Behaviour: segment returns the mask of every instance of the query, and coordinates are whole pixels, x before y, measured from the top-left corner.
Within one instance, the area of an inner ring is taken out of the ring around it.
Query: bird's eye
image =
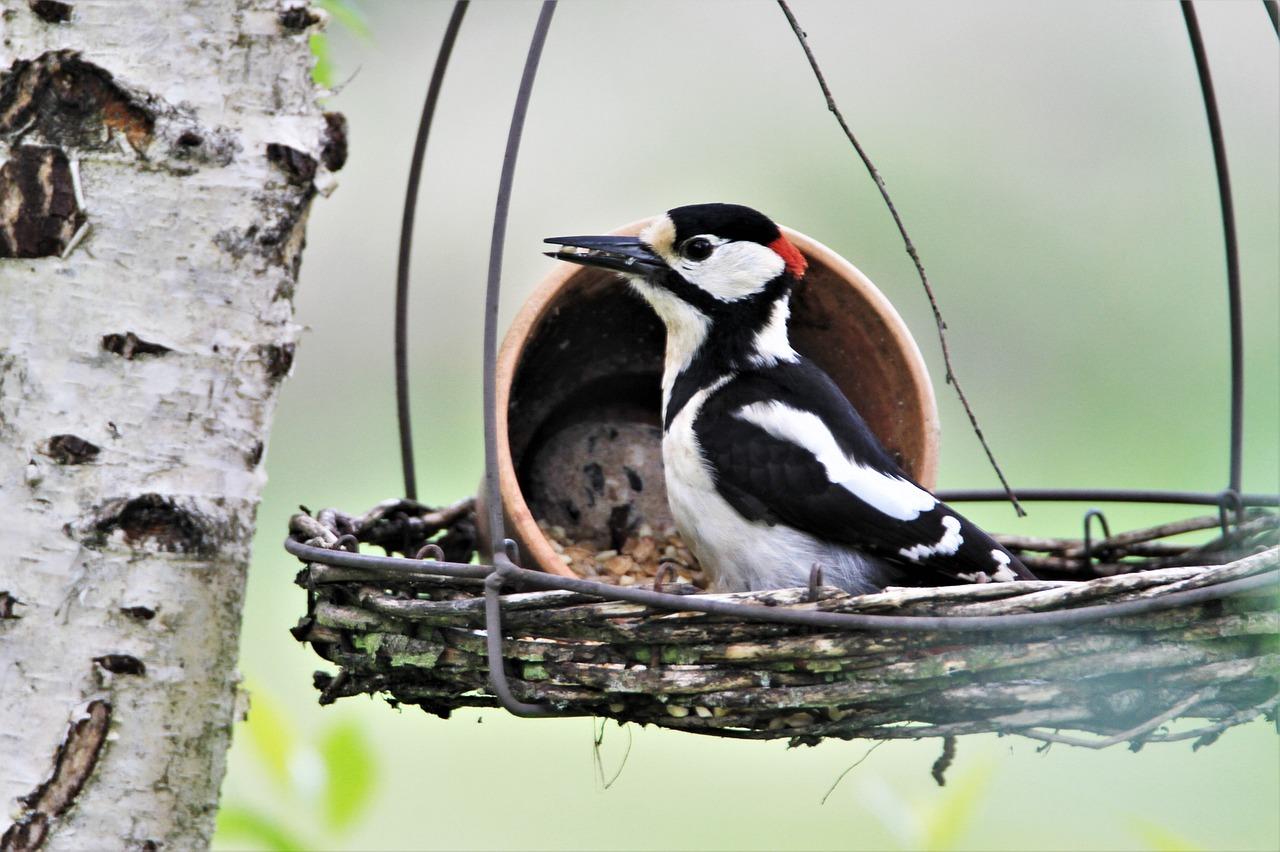
[[[708,239],[701,237],[694,237],[685,241],[682,245],[680,251],[681,255],[685,258],[692,261],[701,261],[707,259],[713,251],[714,247]]]

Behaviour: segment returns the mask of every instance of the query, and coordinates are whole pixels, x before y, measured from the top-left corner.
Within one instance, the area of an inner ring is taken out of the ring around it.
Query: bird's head
[[[672,333],[701,330],[704,337],[708,327],[732,316],[730,324],[741,331],[757,331],[776,319],[779,305],[784,312],[792,285],[804,275],[807,261],[769,218],[750,208],[736,204],[713,203],[678,207],[652,221],[639,236],[581,236],[549,238],[545,241],[562,247],[548,256],[584,265],[614,270],[625,276],[636,291],[652,305]],[[785,344],[785,315],[781,320]]]

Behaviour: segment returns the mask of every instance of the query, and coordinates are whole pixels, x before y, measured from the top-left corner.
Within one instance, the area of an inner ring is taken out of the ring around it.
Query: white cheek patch
[[[724,242],[707,234],[706,239],[721,243],[708,259],[700,262],[690,261],[681,257],[675,258],[673,265],[686,280],[723,301],[736,301],[759,292],[785,269],[785,261],[770,248],[751,241]]]
[[[961,526],[959,520],[952,516],[944,516],[941,520],[944,531],[938,542],[932,545],[924,544],[917,544],[910,548],[903,548],[898,551],[904,558],[917,563],[926,558],[937,555],[954,555],[964,541],[960,533]]]
[[[843,487],[859,499],[888,516],[903,521],[915,520],[921,513],[931,510],[938,502],[932,495],[907,480],[884,474],[872,468],[858,464],[844,454],[832,433],[817,415],[796,409],[779,402],[759,402],[747,405],[735,412],[735,416],[757,425],[773,437],[792,443],[809,451],[823,465],[830,481]],[[956,524],[958,548],[958,521],[950,518]]]

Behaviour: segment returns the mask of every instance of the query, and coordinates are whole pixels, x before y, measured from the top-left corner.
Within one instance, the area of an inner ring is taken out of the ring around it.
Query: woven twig
[[[836,631],[662,610],[563,590],[502,595],[503,655],[513,691],[520,700],[551,704],[559,709],[720,736],[814,743],[825,737],[885,739],[997,732],[1094,747],[1195,737],[1209,742],[1229,726],[1275,712],[1280,686],[1280,622],[1274,588],[1075,627],[1041,626],[1013,633]],[[404,572],[393,565],[355,569],[312,564],[298,576],[312,605],[294,634],[340,668],[337,675],[317,674],[322,702],[372,692],[444,716],[459,707],[496,705],[487,685],[482,581]],[[1223,565],[1164,568],[1084,581],[1049,581],[901,589],[858,597],[824,587],[813,601],[807,588],[711,597],[777,608],[894,615],[1003,615],[1153,598],[1268,572],[1280,567],[1280,548],[1273,547]],[[298,518],[295,535],[332,546],[336,536],[313,519]],[[1170,735],[1162,727],[1176,716],[1209,720],[1199,730]],[[1065,728],[1100,736],[1100,741],[1052,732]]]

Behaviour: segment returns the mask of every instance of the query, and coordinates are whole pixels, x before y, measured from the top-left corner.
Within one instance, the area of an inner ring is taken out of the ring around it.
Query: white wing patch
[[[1010,566],[1011,561],[1010,556],[1006,553],[997,549],[991,549],[991,555],[997,566],[996,569],[992,575],[992,579],[998,582],[1006,582],[1018,580],[1017,576]]]
[[[926,558],[936,555],[954,555],[964,541],[960,533],[961,525],[958,519],[950,515],[942,517],[941,522],[944,528],[943,534],[936,544],[931,545],[927,544],[917,544],[909,548],[900,549],[899,553],[905,558],[917,563]]]
[[[1016,581],[1018,577],[1010,566],[1011,560],[1009,555],[997,549],[992,549],[990,553],[996,565],[996,570],[990,574],[984,571],[977,571],[970,573],[957,573],[956,576],[960,579],[975,583],[1006,582]]]
[[[904,521],[915,520],[921,513],[931,510],[938,502],[932,495],[907,480],[882,473],[874,469],[857,463],[844,454],[832,433],[817,415],[796,409],[779,402],[758,402],[744,406],[733,414],[758,426],[774,437],[797,445],[811,452],[824,467],[830,481],[845,488],[858,498],[888,516]],[[956,525],[956,547],[959,546],[959,522],[952,518]],[[939,542],[940,547],[950,541],[944,534],[944,542]]]

